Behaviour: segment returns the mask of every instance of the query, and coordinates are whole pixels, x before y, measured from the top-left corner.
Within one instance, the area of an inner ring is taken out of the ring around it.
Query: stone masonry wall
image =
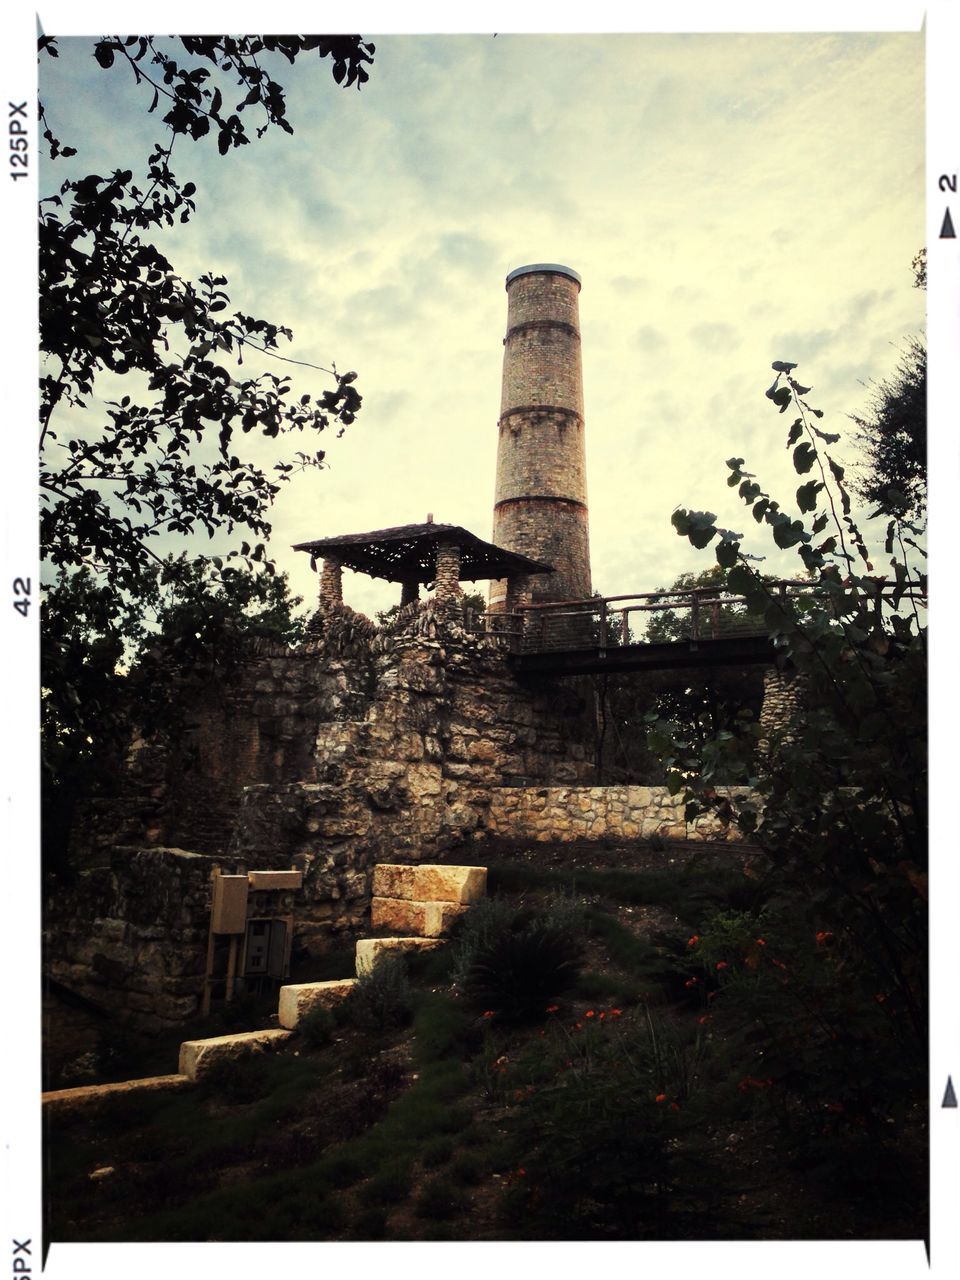
[[[44,968],[51,978],[109,1011],[120,1023],[129,1023],[154,1033],[171,1027],[199,1013],[205,967],[211,892],[210,876],[216,859],[174,848],[144,848],[116,846],[107,864],[84,870],[73,885],[56,890],[45,904],[44,933]]]
[[[89,885],[111,884],[121,901],[126,854],[114,845],[188,849],[246,870],[298,868],[305,880],[296,902],[298,944],[318,952],[363,927],[369,905],[369,882],[375,862],[432,859],[482,827],[490,793],[499,786],[592,779],[592,705],[579,687],[565,688],[556,682],[518,683],[495,639],[466,633],[449,603],[410,602],[382,629],[342,605],[311,625],[312,640],[296,649],[260,641],[234,669],[187,685],[182,732],[172,741],[134,742],[124,792],[92,801],[75,843],[75,861],[90,871]],[[99,920],[113,915],[95,907],[85,887],[75,900],[75,924],[51,931],[51,947],[64,981],[93,962],[85,937],[99,938]],[[180,938],[173,929],[170,949],[181,949]],[[173,928],[164,916],[158,928]]]
[[[740,831],[732,825],[726,828],[714,814],[702,814],[689,824],[684,821],[684,803],[680,797],[671,796],[665,787],[654,787],[622,785],[606,787],[552,787],[504,788],[492,793],[485,820],[485,834],[537,841],[566,841],[603,838],[644,839],[740,840]],[[748,795],[746,788],[717,788],[719,796]]]

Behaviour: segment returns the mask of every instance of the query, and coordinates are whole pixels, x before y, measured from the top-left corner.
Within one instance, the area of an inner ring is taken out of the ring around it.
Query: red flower
[[[582,1023],[579,1021],[573,1024],[573,1029],[578,1030],[582,1029]]]
[[[698,1022],[701,1026],[710,1019],[711,1015],[705,1014],[698,1018]]]
[[[757,946],[764,946],[767,944],[763,938],[758,938],[754,940]]]
[[[482,1018],[490,1018],[495,1016],[495,1011],[491,1010],[483,1011]]]
[[[689,938],[687,942],[687,947],[694,947],[698,943],[700,939],[700,935],[695,934]]]
[[[716,963],[716,968],[718,971],[727,968],[728,966],[727,962],[721,961]]]
[[[834,934],[830,931],[818,931],[815,936],[815,940],[818,947],[826,945],[833,942],[834,938]]]
[[[558,1005],[552,1005],[547,1007],[545,1012],[549,1015],[558,1011],[559,1007]]]
[[[674,1102],[670,1102],[669,1107],[675,1111],[679,1111],[680,1107],[678,1103]]]
[[[661,1093],[655,1096],[655,1102],[660,1103],[664,1102],[668,1096],[664,1093]]]
[[[618,1008],[614,1008],[610,1010],[610,1018],[618,1018],[622,1016],[622,1011]]]
[[[519,1167],[516,1172],[518,1177],[526,1177],[526,1171],[524,1167]]]
[[[605,1019],[607,1015],[603,1010],[599,1014],[599,1020],[601,1021]]]
[[[685,987],[690,988],[698,984],[698,978],[694,976],[688,979],[685,983]]]
[[[586,1012],[584,1016],[587,1018],[591,1018],[595,1017],[595,1011],[591,1009]]]
[[[885,1002],[887,997],[885,993],[879,992],[874,997],[877,1003],[881,1004]]]

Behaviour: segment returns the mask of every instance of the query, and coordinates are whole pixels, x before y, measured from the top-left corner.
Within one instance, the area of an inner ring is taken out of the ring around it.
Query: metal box
[[[213,894],[211,931],[216,934],[244,934],[246,930],[248,891],[248,877],[244,875],[219,875],[213,879]]]

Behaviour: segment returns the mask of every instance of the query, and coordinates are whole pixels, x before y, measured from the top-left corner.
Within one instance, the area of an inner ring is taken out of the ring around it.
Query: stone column
[[[794,672],[781,671],[771,666],[764,671],[764,696],[759,721],[762,733],[759,745],[761,750],[768,751],[771,745],[770,736],[775,735],[784,741],[791,741],[791,728],[795,723],[801,707],[802,689],[802,678]]]
[[[419,599],[419,583],[415,580],[408,580],[401,583],[401,596],[400,605],[402,607]]]
[[[435,591],[437,602],[457,602],[462,593],[459,583],[460,559],[460,549],[458,545],[450,542],[442,542],[437,545],[435,579],[436,586]]]
[[[332,557],[323,559],[319,591],[319,604],[322,609],[334,608],[343,604],[342,587],[342,567],[340,561]]]

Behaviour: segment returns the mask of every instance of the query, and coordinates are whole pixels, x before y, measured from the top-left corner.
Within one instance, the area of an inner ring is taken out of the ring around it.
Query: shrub
[[[514,1022],[542,1016],[550,1001],[576,985],[582,952],[583,912],[568,899],[556,898],[538,907],[514,907],[496,899],[477,905],[469,915],[458,942],[453,971],[458,985],[471,1006],[484,1011],[494,1011],[503,1021]]]
[[[395,952],[380,951],[372,967],[358,977],[357,982],[343,1006],[344,1017],[354,1025],[362,1029],[379,1033],[406,1025],[411,1019],[413,1010],[412,993],[403,956]]]
[[[298,1029],[306,1044],[311,1048],[315,1049],[325,1047],[331,1042],[336,1024],[335,1016],[329,1009],[318,1005],[306,1013],[299,1023]]]

